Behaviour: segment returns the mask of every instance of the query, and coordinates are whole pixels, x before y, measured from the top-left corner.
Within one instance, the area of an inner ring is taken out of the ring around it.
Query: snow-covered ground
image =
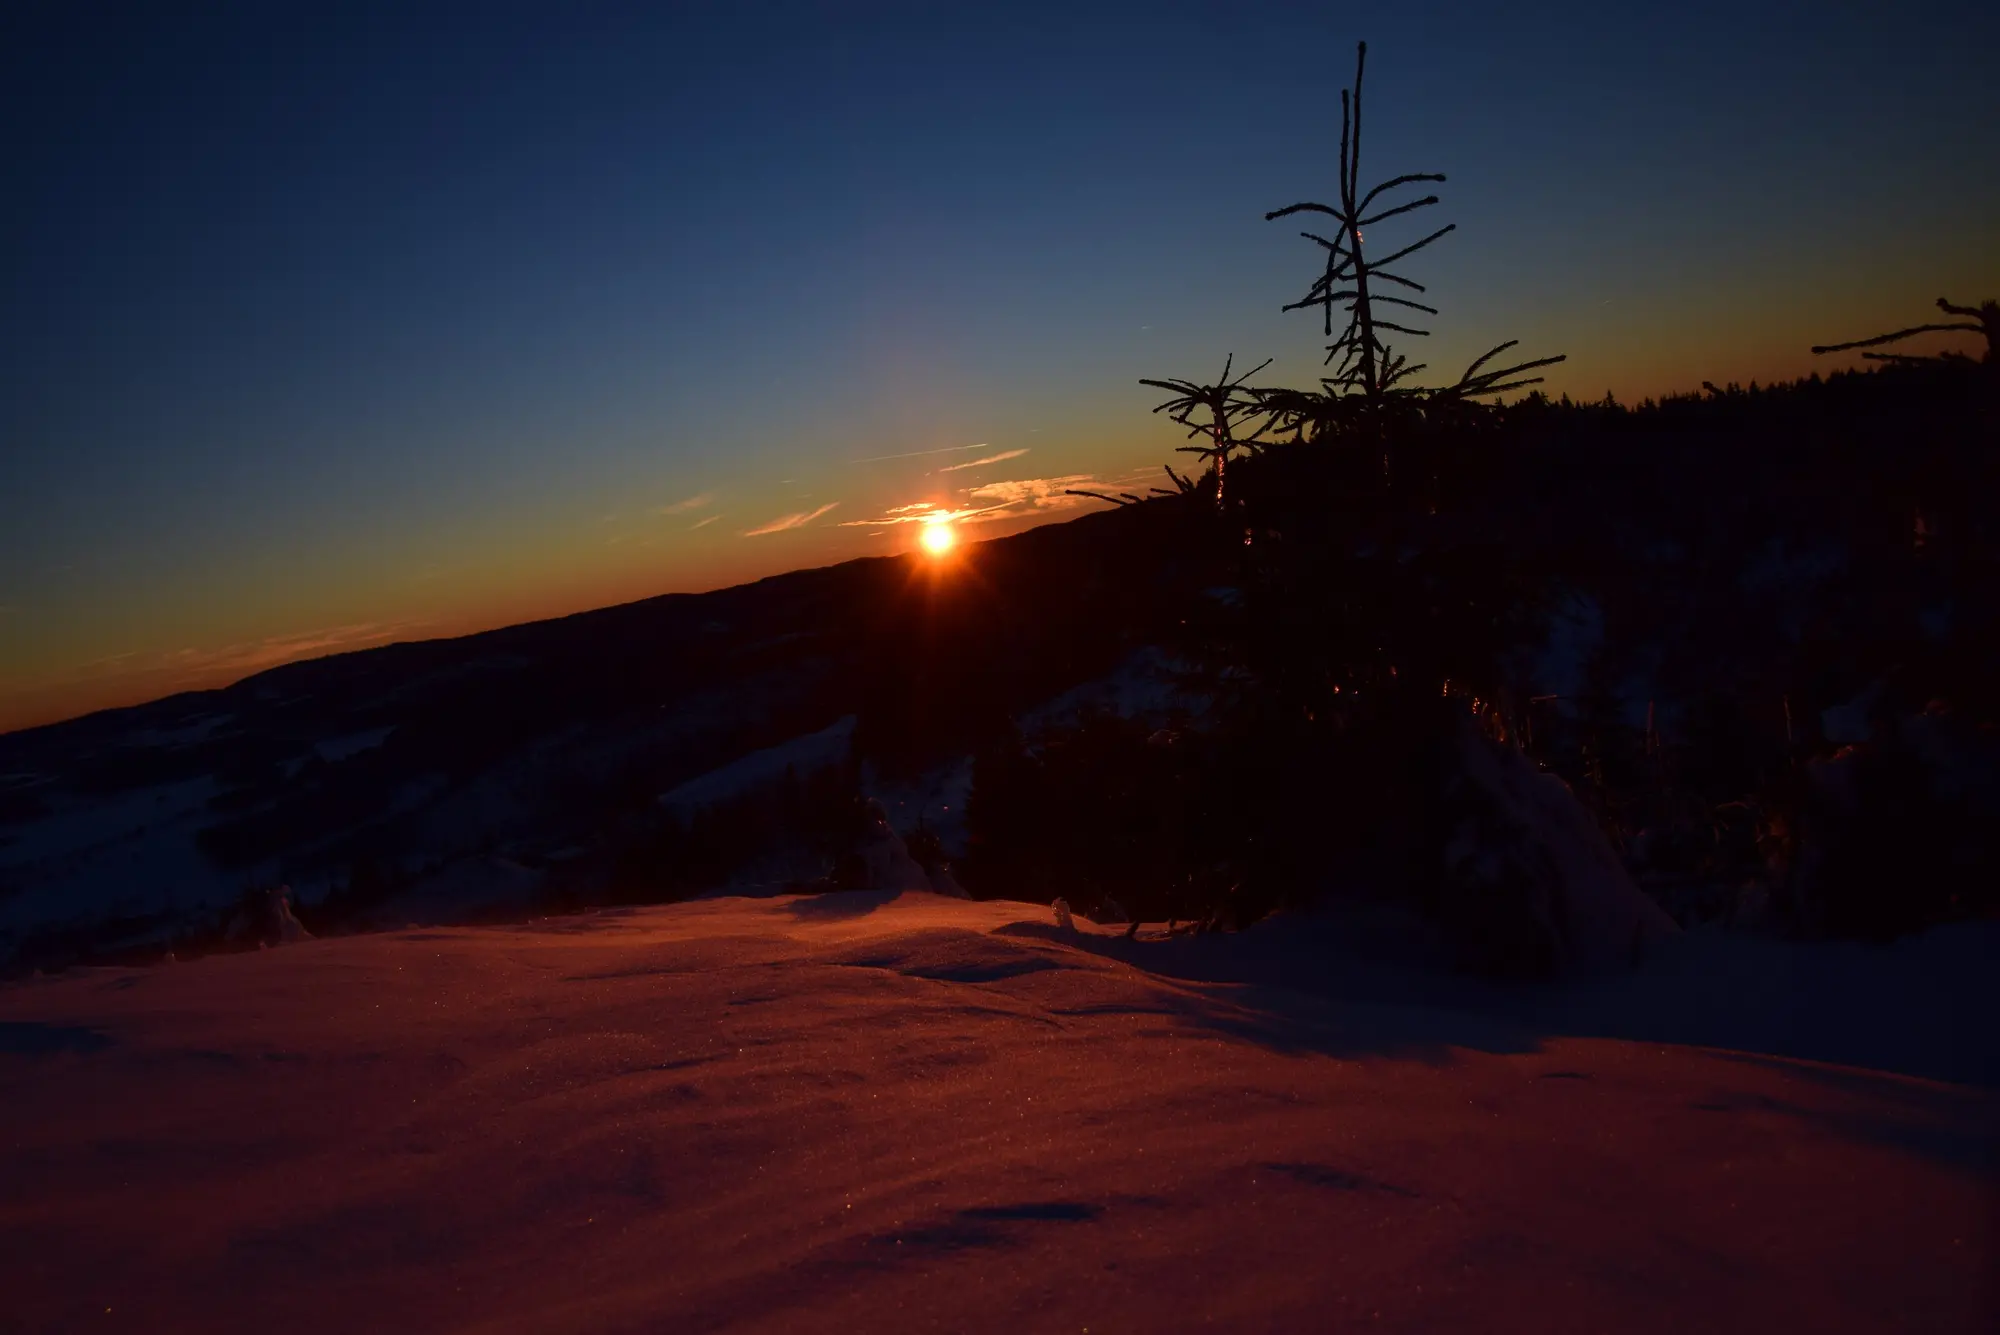
[[[1426,991],[1411,973],[1341,959],[1342,923],[1278,920],[1236,937],[1127,942],[1088,924],[1066,938],[1036,906],[862,894],[718,899],[506,926],[353,937],[141,970],[77,970],[0,991],[0,1330],[800,1331],[1991,1330],[1996,1307],[1995,1115],[1991,1090],[1794,1058],[1783,1041],[1730,1050],[1677,1046],[1644,1026],[1719,960],[1695,933],[1622,986],[1660,993],[1620,1002],[1611,983],[1521,993]],[[1895,1024],[1948,1026],[1963,1050],[1991,1054],[1981,1016],[1903,1015]],[[1856,984],[1902,967],[1887,953],[1834,962]],[[1916,949],[1984,952],[1991,933]]]
[[[0,961],[4,961],[7,933],[82,919],[128,918],[184,913],[227,903],[238,895],[237,879],[218,870],[197,851],[195,832],[214,818],[206,805],[218,789],[211,777],[147,786],[101,797],[52,793],[47,816],[10,828],[0,840],[0,880],[15,889],[0,898]]]
[[[1107,712],[1122,717],[1163,721],[1175,715],[1198,714],[1208,707],[1208,700],[1183,680],[1191,669],[1160,647],[1147,647],[1130,654],[1114,671],[1099,679],[1081,684],[1024,713],[1018,721],[1021,731],[1031,736],[1047,729],[1073,724],[1087,711]]]

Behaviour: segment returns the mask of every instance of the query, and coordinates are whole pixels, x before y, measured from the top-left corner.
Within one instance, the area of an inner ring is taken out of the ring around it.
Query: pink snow
[[[321,940],[145,970],[87,970],[0,988],[0,1329],[202,1331],[1324,1331],[1328,1330],[1739,1331],[1986,1330],[1995,1316],[1994,1095],[1965,1087],[1749,1054],[1598,1039],[1536,1038],[1465,1012],[1325,1000],[1270,987],[1186,983],[1141,970],[1145,949],[1084,921],[1062,938],[1045,907],[864,894],[716,900],[494,927]]]

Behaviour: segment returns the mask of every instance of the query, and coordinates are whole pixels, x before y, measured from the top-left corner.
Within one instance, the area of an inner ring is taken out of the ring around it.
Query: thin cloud
[[[1090,473],[995,482],[962,489],[961,494],[967,503],[949,505],[931,499],[892,507],[878,515],[846,522],[840,526],[882,529],[890,525],[946,522],[966,524],[993,522],[1032,513],[1066,510],[1086,504],[1090,498],[1067,494],[1071,489],[1094,484],[1104,485]]]
[[[187,647],[164,651],[128,651],[81,663],[65,672],[63,682],[34,682],[0,677],[0,727],[24,726],[110,705],[132,703],[185,689],[205,688],[240,679],[290,661],[367,648],[435,629],[437,624],[421,618],[361,623],[277,635],[216,647]]]
[[[985,517],[1004,507],[950,508],[929,503],[919,505],[895,507],[881,516],[843,522],[841,527],[872,527],[903,524],[928,524],[940,522],[966,523],[979,522]]]
[[[1117,493],[1135,492],[1144,495],[1156,490],[1164,490],[1170,485],[1168,477],[1159,464],[1136,467],[1106,478],[1100,479],[1092,484],[1092,488]]]
[[[990,502],[994,508],[1025,507],[1036,510],[1065,509],[1084,503],[1088,498],[1068,494],[1068,490],[1094,482],[1093,475],[1078,475],[993,482],[970,488],[966,493],[970,499]]]
[[[763,526],[745,531],[741,536],[748,537],[762,536],[803,527],[826,514],[838,506],[839,502],[830,502],[809,512],[801,512],[783,516]]]
[[[189,647],[157,653],[129,653],[114,655],[84,665],[85,674],[94,678],[160,673],[177,682],[246,675],[293,660],[370,647],[401,637],[432,624],[416,618],[395,621],[360,623],[287,634],[213,648]]]
[[[361,623],[289,635],[272,636],[259,641],[207,652],[184,650],[172,657],[179,663],[220,664],[248,669],[255,669],[303,657],[370,646],[395,638],[399,633],[421,623],[401,621],[389,623]]]
[[[690,526],[690,531],[696,531],[716,522],[724,516],[716,514],[707,517]]]
[[[716,500],[717,492],[709,491],[657,508],[656,513],[667,516],[683,514],[708,506]]]
[[[849,461],[853,463],[864,463],[930,456],[947,453],[960,452],[989,448],[986,442],[958,447],[950,447],[861,458]]]
[[[1026,448],[1019,448],[1001,452],[987,457],[948,466],[935,470],[939,472],[950,472],[981,467],[1021,457],[1030,451]]]

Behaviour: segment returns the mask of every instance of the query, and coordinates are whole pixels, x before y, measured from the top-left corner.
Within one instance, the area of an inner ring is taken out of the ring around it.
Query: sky
[[[484,628],[910,547],[916,513],[978,511],[967,533],[995,535],[1078,512],[1067,488],[1152,479],[1180,439],[1140,377],[1207,377],[1226,357],[1275,358],[1262,383],[1310,383],[1321,367],[1318,319],[1279,311],[1317,275],[1317,251],[1266,210],[1333,193],[1340,104],[1358,38],[1370,42],[1364,176],[1444,171],[1440,217],[1459,229],[1411,263],[1440,306],[1429,360],[1453,369],[1503,337],[1568,356],[1550,390],[1623,399],[1832,368],[1806,348],[1923,320],[1933,299],[2000,296],[2000,94],[1986,73],[2000,24],[1982,5],[1054,5],[761,5],[240,6],[17,4],[0,23],[0,275],[0,731],[229,681],[294,657]]]

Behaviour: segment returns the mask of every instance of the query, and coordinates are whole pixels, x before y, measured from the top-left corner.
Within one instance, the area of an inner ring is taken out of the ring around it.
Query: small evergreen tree
[[[1383,447],[1384,485],[1393,481],[1393,452],[1401,433],[1430,421],[1463,419],[1467,407],[1486,397],[1540,383],[1544,377],[1526,374],[1565,360],[1559,355],[1494,367],[1488,365],[1519,342],[1503,341],[1475,360],[1452,385],[1422,386],[1412,380],[1427,364],[1412,362],[1384,337],[1384,331],[1427,338],[1431,330],[1404,323],[1406,310],[1436,316],[1438,308],[1386,288],[1427,295],[1426,287],[1393,268],[1457,229],[1449,223],[1379,258],[1369,257],[1364,230],[1440,203],[1435,193],[1393,204],[1396,193],[1418,184],[1446,181],[1442,172],[1403,173],[1362,190],[1360,170],[1366,42],[1358,44],[1354,86],[1341,92],[1342,119],[1337,204],[1303,200],[1265,214],[1267,220],[1317,213],[1333,220],[1332,236],[1309,231],[1300,234],[1325,252],[1322,270],[1302,297],[1282,309],[1321,309],[1327,362],[1333,369],[1316,391],[1276,390],[1263,397],[1276,427],[1300,440],[1348,439]],[[1335,310],[1345,313],[1345,323],[1335,336]]]

